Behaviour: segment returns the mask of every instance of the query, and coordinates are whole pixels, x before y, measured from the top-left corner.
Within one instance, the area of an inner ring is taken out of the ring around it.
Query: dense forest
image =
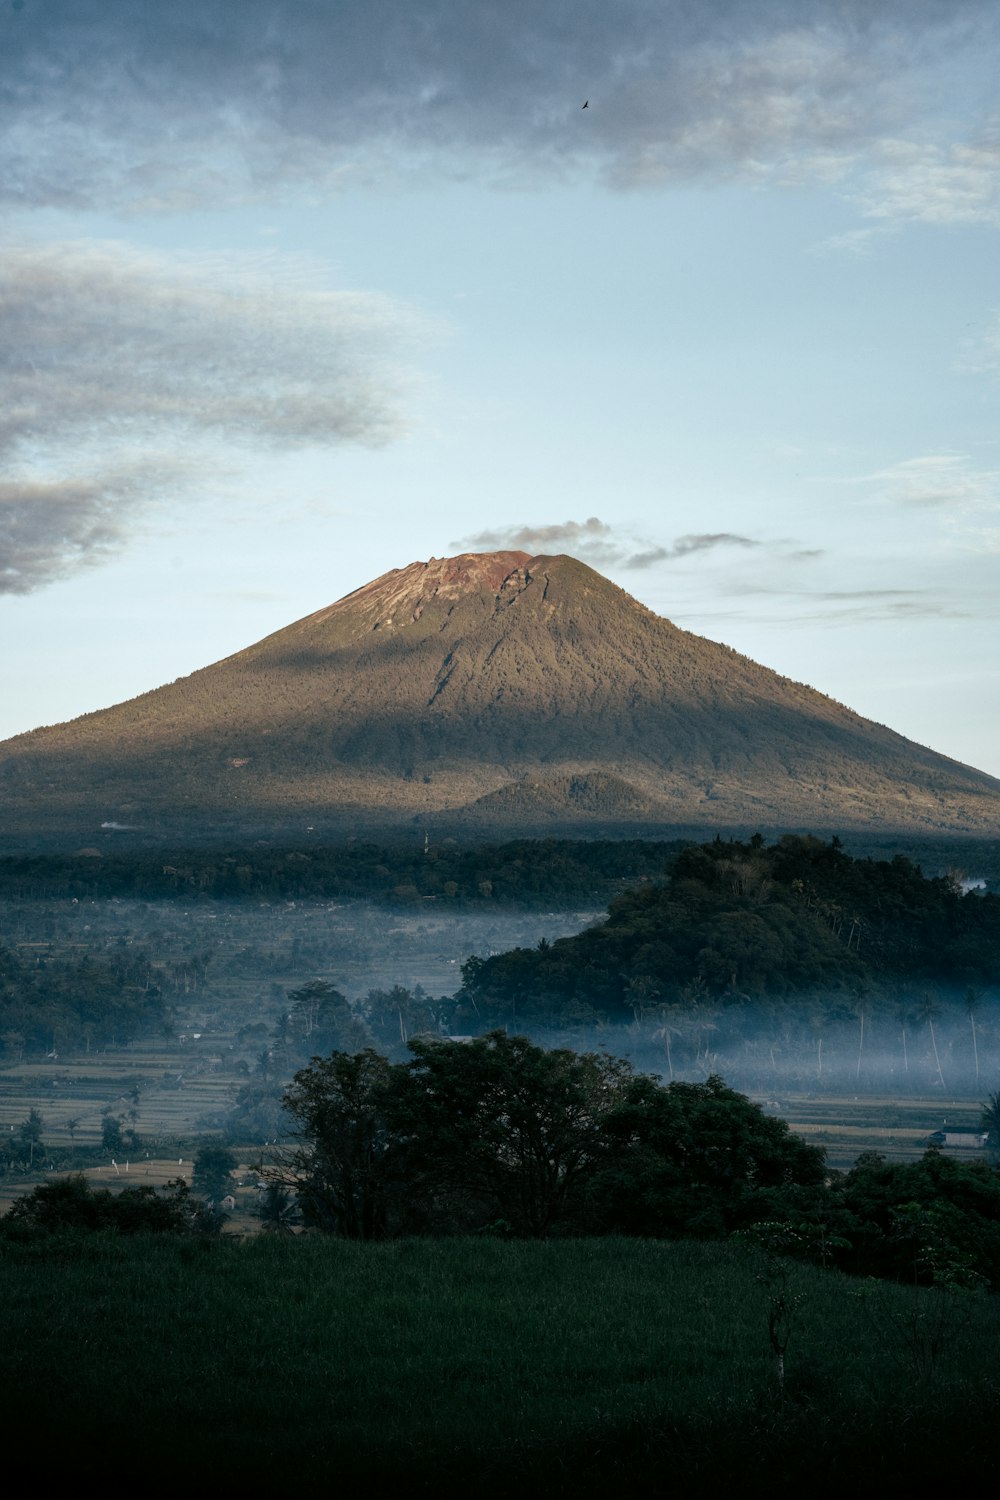
[[[853,857],[837,841],[787,835],[771,846],[758,836],[680,848],[656,843],[530,842],[401,851],[365,844],[306,853],[272,849],[170,862],[148,853],[1,861],[0,1053],[7,1064],[32,1054],[101,1048],[161,1029],[175,1003],[196,1007],[186,1025],[222,1035],[237,1050],[245,1076],[230,1127],[268,1136],[280,1087],[312,1054],[371,1046],[399,1060],[412,1036],[480,1035],[497,1028],[579,1051],[609,1046],[646,1069],[704,1080],[713,1071],[752,1089],[855,1086],[863,1080],[896,1090],[979,1089],[1000,1063],[997,986],[1000,975],[1000,898],[953,874],[927,877],[912,859]],[[553,915],[571,897],[588,904],[570,920]]]
[[[148,849],[124,846],[112,835],[103,835],[101,845],[68,853],[0,856],[0,901],[33,901],[51,899],[120,899],[147,900],[210,898],[220,900],[364,900],[403,906],[419,900],[474,904],[568,904],[597,897],[605,902],[631,882],[662,878],[692,840],[535,838],[473,843],[448,838],[428,843],[416,834],[410,842],[382,843],[353,839],[336,845],[316,841],[293,846],[263,842],[247,847],[188,847]],[[934,870],[963,867],[971,860],[992,890],[1000,886],[1000,847],[993,841],[951,839],[907,841],[906,854]],[[899,841],[853,837],[849,847],[854,854],[878,861],[901,853]]]
[[[27,959],[0,943],[0,1036],[5,1060],[18,1061],[24,1052],[86,1050],[125,1043],[142,1033],[166,1026],[168,1014],[159,979],[147,955],[124,946],[99,955],[54,958],[48,955]]]
[[[827,1009],[848,1009],[904,987],[931,982],[967,987],[977,994],[1000,980],[1000,897],[965,893],[952,877],[925,878],[920,868],[901,855],[887,861],[851,858],[835,837],[829,844],[808,836],[785,836],[769,848],[759,834],[747,843],[718,840],[680,852],[665,883],[643,883],[612,901],[607,922],[569,938],[468,963],[463,970],[465,1010],[498,1017],[515,1006],[523,1023],[557,1024],[560,1016],[621,1021],[660,1004],[689,1008],[703,1002],[727,1008],[821,996]]]
[[[662,874],[667,860],[685,845],[654,840],[518,840],[497,844],[460,845],[451,839],[438,844],[383,845],[359,841],[336,846],[158,850],[94,849],[66,855],[23,855],[0,858],[0,900],[36,900],[52,898],[157,900],[203,896],[218,899],[366,899],[405,905],[420,899],[531,904],[572,901],[602,895],[605,900],[626,882]]]

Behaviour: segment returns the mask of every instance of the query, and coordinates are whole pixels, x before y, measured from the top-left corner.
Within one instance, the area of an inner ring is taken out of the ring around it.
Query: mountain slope
[[[1000,782],[921,747],[726,648],[674,627],[576,559],[503,552],[418,563],[394,571],[224,661],[119,706],[0,744],[0,789],[11,829],[80,828],[116,821],[164,831],[366,826],[413,818],[530,828],[539,818],[571,824],[858,827],[991,832],[1000,828]]]

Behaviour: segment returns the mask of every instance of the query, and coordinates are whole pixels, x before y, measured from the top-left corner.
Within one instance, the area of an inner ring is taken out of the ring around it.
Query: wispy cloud
[[[582,521],[570,521],[555,524],[527,525],[484,530],[451,545],[467,545],[493,549],[530,550],[538,553],[564,544],[588,547],[608,545],[613,537],[613,528],[595,516]]]
[[[669,545],[655,545],[630,535],[624,528],[615,528],[595,516],[583,521],[570,520],[559,524],[525,525],[485,530],[453,542],[452,546],[509,550],[525,550],[540,554],[567,549],[575,556],[594,565],[629,570],[642,570],[663,562],[668,562],[721,547],[756,548],[764,545],[753,539],[729,532],[682,535]]]
[[[668,551],[667,556],[673,558],[682,557],[692,553],[709,551],[719,547],[728,547],[733,546],[745,549],[754,549],[763,545],[760,541],[737,534],[727,532],[715,533],[690,534],[679,537]]]
[[[701,621],[745,620],[750,616],[761,623],[785,627],[795,624],[855,625],[897,621],[996,619],[1000,610],[1000,602],[994,592],[967,592],[964,596],[945,588],[910,589],[888,588],[866,588],[854,590],[793,590],[779,584],[745,582],[727,587],[726,604],[720,608],[700,606],[694,613]],[[748,600],[747,605],[734,607],[734,600]],[[773,614],[767,609],[767,600],[773,601]]]
[[[885,500],[903,506],[947,509],[953,511],[1000,505],[1000,471],[977,468],[966,455],[958,454],[921,455],[902,461],[862,478],[859,482],[875,486]]]
[[[251,449],[286,450],[348,442],[383,445],[402,431],[403,348],[417,334],[417,321],[385,298],[324,290],[307,264],[278,258],[176,257],[168,262],[115,243],[77,242],[46,245],[8,241],[0,245],[0,367],[5,389],[0,415],[0,453],[8,476],[0,496],[0,590],[27,590],[86,561],[97,561],[120,544],[137,509],[164,491],[191,490],[210,466],[199,452],[234,456]]]
[[[383,0],[375,9],[365,0],[239,0],[172,0],[168,6],[109,6],[106,0],[31,0],[0,15],[0,189],[8,202],[76,207],[113,203],[151,210],[225,201],[304,183],[330,185],[400,170],[401,154],[413,168],[463,172],[474,157],[480,176],[527,178],[582,170],[627,187],[721,173],[791,182],[842,179],[862,155],[883,142],[933,140],[945,154],[975,137],[969,130],[943,139],[933,75],[957,54],[988,64],[1000,48],[992,0],[777,0],[764,6],[729,0],[700,5],[642,0],[509,0],[501,12],[491,0]],[[897,187],[902,212],[909,192]]]

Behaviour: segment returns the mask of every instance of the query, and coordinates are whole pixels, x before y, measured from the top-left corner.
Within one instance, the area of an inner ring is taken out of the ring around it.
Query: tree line
[[[520,1036],[497,1032],[469,1041],[413,1039],[405,1062],[394,1062],[370,1048],[313,1057],[282,1094],[285,1145],[260,1167],[267,1186],[259,1210],[265,1228],[288,1234],[293,1227],[355,1241],[476,1235],[528,1239],[604,1236],[749,1241],[767,1250],[855,1273],[956,1291],[1000,1284],[1000,1092],[983,1107],[991,1151],[978,1162],[959,1162],[931,1149],[918,1162],[894,1163],[868,1151],[844,1174],[827,1168],[823,1150],[794,1135],[787,1125],[713,1075],[703,1082],[663,1083],[611,1055],[544,1049]],[[147,1187],[112,1196],[76,1176],[45,1184],[19,1200],[0,1228],[0,1238],[107,1230],[114,1233],[216,1233],[220,1226],[219,1203],[231,1186],[237,1157],[219,1142],[204,1144],[194,1160],[193,1195],[178,1181],[162,1195]],[[41,1120],[28,1118],[21,1135],[41,1138]]]
[[[591,1235],[719,1239],[738,1233],[851,1272],[927,1283],[1000,1284],[1000,1177],[990,1162],[959,1163],[930,1150],[918,1163],[892,1164],[874,1152],[863,1155],[846,1175],[828,1170],[822,1149],[809,1144],[721,1079],[664,1084],[611,1055],[542,1049],[526,1039],[498,1032],[467,1042],[413,1039],[406,1063],[393,1063],[373,1050],[317,1057],[297,1073],[283,1100],[296,1140],[269,1169],[272,1181],[295,1194],[304,1224],[355,1241],[410,1235],[492,1234],[526,1238]],[[990,1127],[998,1142],[995,1095]]]
[[[21,855],[0,858],[0,899],[35,900],[50,898],[105,899],[113,897],[150,900],[203,896],[218,899],[365,899],[405,905],[422,898],[479,905],[484,902],[523,904],[605,899],[624,882],[661,875],[666,861],[683,846],[683,841],[544,839],[461,846],[452,840],[430,845],[387,845],[358,841],[346,845],[233,849],[104,850],[82,855]]]

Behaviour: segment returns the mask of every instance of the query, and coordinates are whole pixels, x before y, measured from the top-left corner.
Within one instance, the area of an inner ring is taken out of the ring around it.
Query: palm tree
[[[970,1022],[972,1037],[976,1080],[978,1085],[980,1075],[975,1014],[982,999],[982,991],[970,986],[965,990],[964,1001],[964,1006]]]
[[[653,1033],[654,1039],[662,1041],[666,1054],[670,1081],[674,1081],[674,1072],[672,1062],[672,1040],[684,1034],[684,1016],[681,1007],[675,1005],[661,1004],[654,1009],[660,1024]]]
[[[940,1007],[933,995],[926,992],[921,998],[917,1012],[917,1020],[926,1022],[929,1028],[938,1077],[943,1089],[945,1085],[937,1045],[934,1024],[935,1019],[939,1017],[941,1013]]]
[[[296,1197],[284,1184],[276,1181],[270,1181],[261,1195],[257,1210],[258,1216],[262,1222],[262,1230],[266,1233],[285,1235],[291,1234],[294,1226],[301,1222],[301,1214]]]
[[[914,1015],[911,997],[904,995],[897,999],[895,1010],[896,1018],[900,1024],[904,1067],[904,1072],[907,1076],[909,1071],[908,1062],[907,1027],[914,1021]]]
[[[654,979],[648,975],[640,975],[632,978],[626,984],[627,1003],[631,1007],[636,1028],[641,1028],[647,1009],[655,1006],[655,1002],[659,997],[659,990]]]
[[[870,1016],[871,1004],[870,999],[866,996],[860,996],[855,1005],[854,1009],[860,1023],[858,1056],[856,1070],[856,1079],[860,1079],[863,1057],[866,1017]]]

